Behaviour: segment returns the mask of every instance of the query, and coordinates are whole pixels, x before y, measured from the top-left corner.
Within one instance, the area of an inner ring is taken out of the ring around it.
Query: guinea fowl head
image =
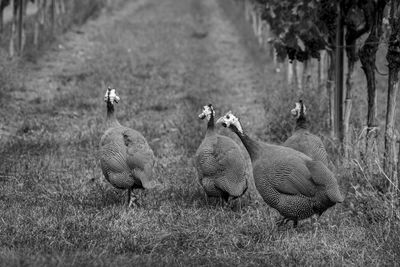
[[[198,115],[199,119],[202,119],[207,118],[207,120],[210,120],[211,117],[215,115],[215,112],[213,108],[212,104],[208,104],[210,105],[203,106],[203,108],[202,113]]]
[[[237,131],[241,133],[243,133],[243,131],[239,119],[230,111],[216,121],[218,125],[218,123],[222,124],[223,127],[226,127],[232,129],[233,131]]]
[[[114,88],[108,87],[107,91],[104,97],[104,101],[108,104],[114,105],[113,104],[115,103],[113,102],[118,103],[120,99],[118,95],[116,94],[116,90]]]
[[[299,102],[295,103],[295,108],[291,110],[292,115],[296,117],[298,119],[302,116],[304,117],[306,113],[306,108],[302,101],[303,100],[299,100]]]

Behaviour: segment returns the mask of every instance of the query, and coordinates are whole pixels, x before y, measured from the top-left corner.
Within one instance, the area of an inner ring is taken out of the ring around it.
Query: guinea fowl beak
[[[293,116],[297,116],[297,110],[296,109],[292,109],[291,112]]]
[[[203,113],[202,113],[198,115],[199,119],[203,119],[207,116]]]

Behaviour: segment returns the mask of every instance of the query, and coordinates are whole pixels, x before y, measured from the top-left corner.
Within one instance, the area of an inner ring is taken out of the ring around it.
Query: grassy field
[[[203,137],[206,125],[196,117],[204,104],[213,103],[219,116],[230,109],[238,114],[251,135],[261,140],[278,141],[286,132],[290,121],[289,111],[296,99],[287,90],[281,76],[276,75],[270,62],[255,45],[249,27],[230,0],[137,0],[128,2],[123,7],[109,11],[56,39],[52,47],[33,60],[10,61],[0,60],[0,80],[3,86],[0,95],[0,266],[91,266],[113,265],[184,266],[327,265],[400,265],[400,230],[399,211],[388,195],[378,193],[369,182],[375,175],[360,168],[343,166],[337,155],[332,155],[338,164],[338,177],[346,199],[344,203],[329,210],[317,222],[308,220],[302,221],[297,229],[276,227],[275,221],[280,215],[264,203],[252,185],[249,192],[233,209],[220,206],[217,201],[207,202],[196,178],[192,157]],[[127,209],[123,207],[123,192],[115,189],[103,179],[97,157],[98,143],[104,131],[105,107],[103,96],[108,85],[115,87],[121,99],[117,107],[118,118],[122,124],[138,130],[146,137],[157,158],[156,172],[158,179],[165,184],[165,190],[140,194],[140,208]],[[324,134],[323,122],[317,118],[326,115],[325,99],[318,99],[318,91],[310,93],[310,102],[315,110],[313,128]],[[221,133],[233,136],[228,130],[220,129]]]

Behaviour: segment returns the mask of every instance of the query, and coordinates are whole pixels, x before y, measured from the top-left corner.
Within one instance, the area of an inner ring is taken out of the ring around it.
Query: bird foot
[[[293,221],[293,228],[297,228],[298,223],[297,219],[285,218],[283,218],[279,220],[276,223],[276,225],[279,227],[285,225],[290,221]]]
[[[128,208],[139,208],[140,206],[139,201],[138,203],[138,198],[136,196],[132,196],[128,204]]]
[[[287,218],[283,218],[279,220],[276,222],[276,224],[279,228],[280,227],[287,224],[287,223],[291,220]]]

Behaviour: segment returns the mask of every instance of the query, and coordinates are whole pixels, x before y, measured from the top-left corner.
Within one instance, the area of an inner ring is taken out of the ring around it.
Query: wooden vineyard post
[[[0,0],[0,33],[3,33],[3,25],[4,27],[3,22],[4,24],[3,17],[3,12],[4,10],[2,6],[2,1]]]
[[[376,73],[376,54],[378,50],[381,36],[382,36],[382,31],[383,15],[387,0],[379,0],[375,1],[368,1],[363,7],[365,14],[368,14],[368,18],[371,24],[368,35],[363,44],[359,50],[359,56],[366,79],[368,97],[367,98],[368,103],[367,122],[366,140],[365,147],[365,154],[370,156],[378,152],[376,148],[378,133],[377,104],[377,93],[375,71]]]
[[[54,35],[54,31],[55,29],[54,25],[55,21],[55,0],[51,0],[50,7],[50,20],[51,34]]]
[[[44,25],[45,6],[45,4],[44,0],[36,0],[37,10],[37,12],[34,24],[34,35],[33,42],[35,46],[38,46],[39,44],[39,38],[41,27],[41,25]]]
[[[323,65],[322,67],[323,62],[322,55],[320,60],[318,60],[317,65],[317,88],[320,89],[322,84],[322,71]]]
[[[335,136],[341,143],[343,140],[343,81],[343,77],[344,73],[343,69],[344,65],[344,27],[342,11],[343,9],[343,1],[339,1],[337,5],[338,12],[337,21],[336,44],[336,56],[335,54],[336,60],[336,67],[335,72],[336,76],[335,97],[334,108],[335,112],[334,129]]]
[[[361,28],[356,25],[349,19],[346,23],[346,30],[345,39],[347,62],[347,71],[345,84],[346,84],[345,90],[344,111],[343,133],[344,135],[344,155],[347,160],[349,160],[351,148],[350,118],[352,107],[352,97],[353,81],[352,81],[356,63],[358,60],[358,53],[357,49],[356,42],[362,35],[368,32],[368,25],[366,24]],[[353,11],[350,16],[354,17],[351,19],[356,19],[357,14]],[[349,16],[349,14],[346,15]]]
[[[399,189],[400,187],[400,137],[398,137],[398,140],[397,138],[396,142],[398,145],[398,149],[397,153],[398,151],[397,158],[397,169],[396,167],[397,172],[396,173],[397,177],[396,176],[395,179],[397,178],[397,181],[396,185]]]
[[[330,130],[330,135],[333,139],[335,135],[334,122],[334,113],[335,115],[334,108],[334,91],[335,85],[334,81],[335,77],[335,58],[334,51],[328,51],[327,54],[327,69],[326,88],[328,96],[329,114],[329,118],[328,123]]]
[[[303,69],[302,70],[301,83],[301,87],[303,92],[308,89],[311,84],[311,80],[310,82],[311,77],[310,73],[311,63],[311,59],[307,59],[303,61],[302,64]]]
[[[400,6],[398,2],[391,0],[390,17],[389,22],[390,20],[391,33],[389,39],[388,51],[386,57],[388,62],[389,72],[387,102],[386,121],[385,132],[385,144],[384,167],[385,171],[389,177],[394,177],[395,164],[394,160],[395,156],[395,128],[394,126],[395,122],[396,106],[399,83],[400,59],[400,50],[399,46],[400,38],[400,15],[398,10]]]
[[[16,0],[14,1],[19,1],[18,12],[18,31],[17,35],[18,41],[18,52],[20,56],[22,53],[22,40],[23,22],[23,1],[25,0]]]
[[[245,16],[245,20],[249,22],[250,20],[250,5],[249,0],[244,0],[244,8]]]

